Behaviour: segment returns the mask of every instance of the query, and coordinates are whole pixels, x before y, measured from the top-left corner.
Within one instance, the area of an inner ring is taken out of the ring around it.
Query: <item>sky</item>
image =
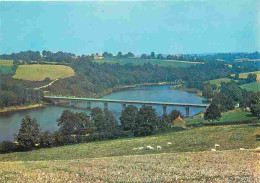
[[[120,51],[124,53],[131,51],[136,54],[155,52],[155,53],[174,54],[210,53],[219,52],[250,52],[259,51],[260,47],[260,1],[256,0],[175,0],[171,1],[131,1],[125,2],[119,1],[107,2],[108,1],[87,2],[0,2],[0,54],[9,54],[15,52],[30,50],[40,51],[44,50],[69,52],[77,54],[103,53],[105,51],[110,52],[115,54]]]

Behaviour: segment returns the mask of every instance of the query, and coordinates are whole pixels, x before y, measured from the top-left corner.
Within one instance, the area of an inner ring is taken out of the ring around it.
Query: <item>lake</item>
[[[0,141],[8,140],[13,142],[14,138],[14,134],[18,132],[21,123],[21,119],[27,114],[31,116],[36,118],[39,123],[42,130],[46,130],[53,131],[58,129],[57,120],[60,116],[63,110],[68,109],[75,112],[85,112],[89,114],[91,111],[86,109],[86,102],[76,104],[77,107],[82,107],[82,109],[79,109],[62,106],[49,105],[45,108],[31,109],[24,111],[19,111],[2,114],[0,116]],[[145,86],[126,89],[118,92],[114,92],[101,98],[110,99],[140,101],[170,102],[183,103],[203,104],[203,98],[199,97],[194,93],[189,93],[184,91],[176,90],[172,90],[169,85],[165,85],[161,86]],[[117,119],[119,119],[122,108],[122,104],[114,104],[109,103],[108,106],[109,110],[113,112]],[[168,114],[174,109],[180,110],[184,115],[186,110],[182,107],[167,107],[167,112]],[[194,115],[200,112],[203,109],[190,108],[190,116]],[[96,103],[92,102],[90,107],[99,107],[103,108],[103,103]],[[153,106],[157,111],[158,115],[162,115],[162,106]],[[141,107],[141,105],[136,105],[137,107]]]

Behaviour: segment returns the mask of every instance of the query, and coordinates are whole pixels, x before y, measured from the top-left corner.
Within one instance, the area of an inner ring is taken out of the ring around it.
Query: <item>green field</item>
[[[179,153],[167,153],[152,155],[126,156],[111,157],[105,158],[82,159],[63,161],[12,161],[0,163],[0,182],[41,182],[49,182],[58,183],[69,182],[90,183],[97,182],[101,183],[108,182],[116,182],[120,183],[133,182],[204,182],[256,182],[259,177],[259,155],[253,151],[245,151],[233,150],[231,151],[209,152],[211,151],[192,153],[193,152]]]
[[[0,161],[29,161],[52,160],[66,160],[88,158],[95,158],[115,156],[137,155],[144,154],[164,153],[181,152],[188,152],[207,151],[214,147],[215,143],[221,144],[223,150],[238,149],[241,147],[248,148],[254,148],[259,146],[254,135],[260,128],[258,125],[247,125],[219,126],[194,128],[183,131],[165,133],[147,137],[122,139],[87,143],[51,148],[42,149],[28,152],[20,152],[0,155]],[[133,148],[143,147],[149,145],[154,147],[161,146],[162,150],[145,150],[147,149],[139,150],[133,150]],[[167,142],[172,142],[172,145],[167,145]]]
[[[41,81],[45,79],[46,77],[50,77],[51,80],[54,80],[60,78],[64,78],[72,76],[74,76],[74,70],[70,67],[62,65],[40,65],[36,64],[38,65],[19,65],[13,78],[18,79],[33,81]]]
[[[244,121],[257,120],[257,118],[252,116],[250,112],[249,111],[239,110],[233,110],[231,111],[225,112],[221,114],[222,116],[219,120],[215,120],[214,123],[220,123],[227,122],[232,121],[230,122],[237,121]],[[208,121],[203,119],[203,114],[195,116],[194,117],[187,120],[186,119],[186,123],[191,124],[202,124],[209,123]]]
[[[258,157],[255,150],[249,151],[241,151],[240,148],[250,149],[254,149],[260,145],[259,141],[256,141],[256,136],[260,129],[259,125],[246,124],[248,125],[232,125],[194,128],[183,131],[166,133],[147,137],[122,139],[69,145],[60,147],[42,149],[26,152],[21,152],[6,154],[0,154],[0,182],[10,181],[11,182],[66,182],[70,181],[75,182],[162,182],[175,180],[192,182],[197,181],[209,182],[214,181],[220,182],[227,181],[236,182],[241,180],[252,183],[255,179],[254,175],[256,170]],[[144,147],[148,145],[155,147],[159,145],[162,149],[147,150],[149,149],[136,150],[133,148]],[[216,143],[220,145],[220,151],[214,152],[210,151]],[[173,143],[169,146],[167,142]]]
[[[240,86],[241,88],[247,90],[248,91],[259,92],[260,90],[260,83],[258,82],[254,82],[252,83],[241,85]]]
[[[227,83],[231,81],[232,81],[232,79],[226,78],[222,78],[218,79],[210,80],[203,83],[205,84],[209,83],[211,85],[215,85],[220,86],[221,82]]]
[[[0,74],[14,74],[14,71],[12,70],[13,62],[12,60],[6,60],[0,59]]]
[[[199,64],[204,64],[200,62],[190,62],[186,61],[170,60],[151,59],[103,59],[101,60],[95,60],[96,63],[109,63],[113,64],[117,63],[123,65],[123,64],[132,63],[135,65],[142,65],[146,63],[150,63],[155,65],[156,64],[161,66],[165,66],[182,67],[188,67],[192,65]]]

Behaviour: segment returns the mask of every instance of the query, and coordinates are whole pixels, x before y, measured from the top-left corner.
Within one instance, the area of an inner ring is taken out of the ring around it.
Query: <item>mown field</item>
[[[258,182],[260,174],[259,167],[259,154],[249,151],[243,151],[234,150],[230,151],[212,152],[208,151],[204,152],[167,153],[152,155],[123,156],[103,158],[86,159],[53,161],[26,161],[0,162],[0,182],[51,182],[55,183],[72,182],[147,182],[250,182],[254,183]]]
[[[256,150],[240,150],[240,148],[251,149],[256,149],[260,144],[256,139],[255,135],[259,132],[260,126],[248,124],[242,125],[207,127],[195,128],[183,131],[166,133],[147,137],[122,139],[97,142],[85,143],[60,147],[43,149],[27,152],[23,152],[0,155],[0,181],[5,182],[109,182],[173,182],[171,181],[184,182],[256,182],[259,177],[259,155]],[[149,150],[145,149],[141,150],[135,150],[132,148],[148,146],[147,145],[155,147],[158,145],[162,146],[162,149]],[[215,143],[220,144],[220,150],[216,152],[211,151]],[[167,146],[167,142],[173,143]]]
[[[215,120],[214,123],[218,123],[220,124],[224,122],[241,121],[246,121],[257,120],[257,118],[252,116],[250,112],[249,111],[239,110],[233,110],[231,111],[225,112],[221,114],[222,116],[219,120]],[[202,123],[205,124],[210,122],[208,121],[203,119],[203,114],[201,114],[188,119],[187,121],[186,119],[186,123],[191,124],[198,124]]]
[[[14,72],[12,69],[13,64],[13,60],[6,60],[0,59],[0,74],[13,74]]]
[[[232,79],[226,78],[221,78],[219,79],[210,80],[203,83],[205,83],[205,84],[209,83],[211,85],[215,85],[220,86],[221,82],[227,83],[231,81],[232,81]]]
[[[88,158],[96,158],[116,156],[136,155],[162,153],[185,152],[189,152],[208,151],[212,148],[214,148],[214,144],[220,144],[222,150],[227,150],[243,148],[254,148],[259,146],[259,142],[256,141],[255,133],[259,133],[260,128],[259,125],[253,124],[249,124],[245,125],[233,125],[193,128],[182,131],[165,133],[147,137],[137,138],[130,138],[95,142],[78,144],[59,147],[42,149],[26,152],[19,152],[7,154],[0,154],[0,161],[30,161],[53,160],[66,160]],[[134,150],[134,148],[145,147],[150,144],[152,147],[161,146],[162,150],[145,150],[147,149],[139,150]],[[166,143],[171,141],[172,145]]]
[[[248,74],[252,73],[253,74],[257,74],[257,82],[260,82],[260,71],[255,71],[255,72],[241,73],[239,74],[239,78],[247,78]]]
[[[104,59],[100,60],[95,60],[96,63],[110,63],[112,64],[117,63],[123,65],[123,64],[132,63],[135,65],[142,65],[146,63],[150,63],[155,65],[156,64],[161,66],[165,66],[182,67],[188,67],[195,64],[204,64],[201,62],[197,62],[181,61],[175,60],[151,59]]]
[[[241,85],[240,86],[241,88],[247,90],[247,91],[258,92],[260,91],[260,83],[258,82],[254,82],[252,83]]]
[[[38,65],[19,65],[13,78],[18,79],[33,81],[41,81],[45,79],[46,77],[50,77],[51,80],[54,80],[60,78],[64,78],[72,76],[74,76],[74,70],[70,67],[62,65],[40,65],[36,64]]]

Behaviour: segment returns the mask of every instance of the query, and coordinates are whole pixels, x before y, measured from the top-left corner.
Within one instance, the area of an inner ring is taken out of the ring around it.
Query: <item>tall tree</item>
[[[142,106],[138,112],[135,122],[135,126],[134,135],[137,136],[145,136],[153,134],[156,132],[158,125],[158,124],[160,121],[158,115],[156,114],[156,110],[150,106]]]
[[[154,59],[155,59],[155,53],[153,52],[151,52],[151,58]]]
[[[217,105],[215,104],[210,104],[210,106],[209,106],[204,114],[204,119],[207,120],[211,121],[212,123],[215,119],[219,119],[221,117],[221,113]]]
[[[120,119],[121,125],[124,131],[125,130],[127,131],[130,130],[133,132],[135,128],[135,122],[138,111],[138,108],[136,106],[130,105],[128,106],[122,111]]]
[[[40,139],[40,134],[39,125],[36,119],[35,118],[33,119],[29,116],[28,115],[22,119],[21,127],[20,128],[17,136],[16,137],[17,140],[22,147],[26,149],[30,149],[36,146],[34,145],[38,143],[39,143]]]

